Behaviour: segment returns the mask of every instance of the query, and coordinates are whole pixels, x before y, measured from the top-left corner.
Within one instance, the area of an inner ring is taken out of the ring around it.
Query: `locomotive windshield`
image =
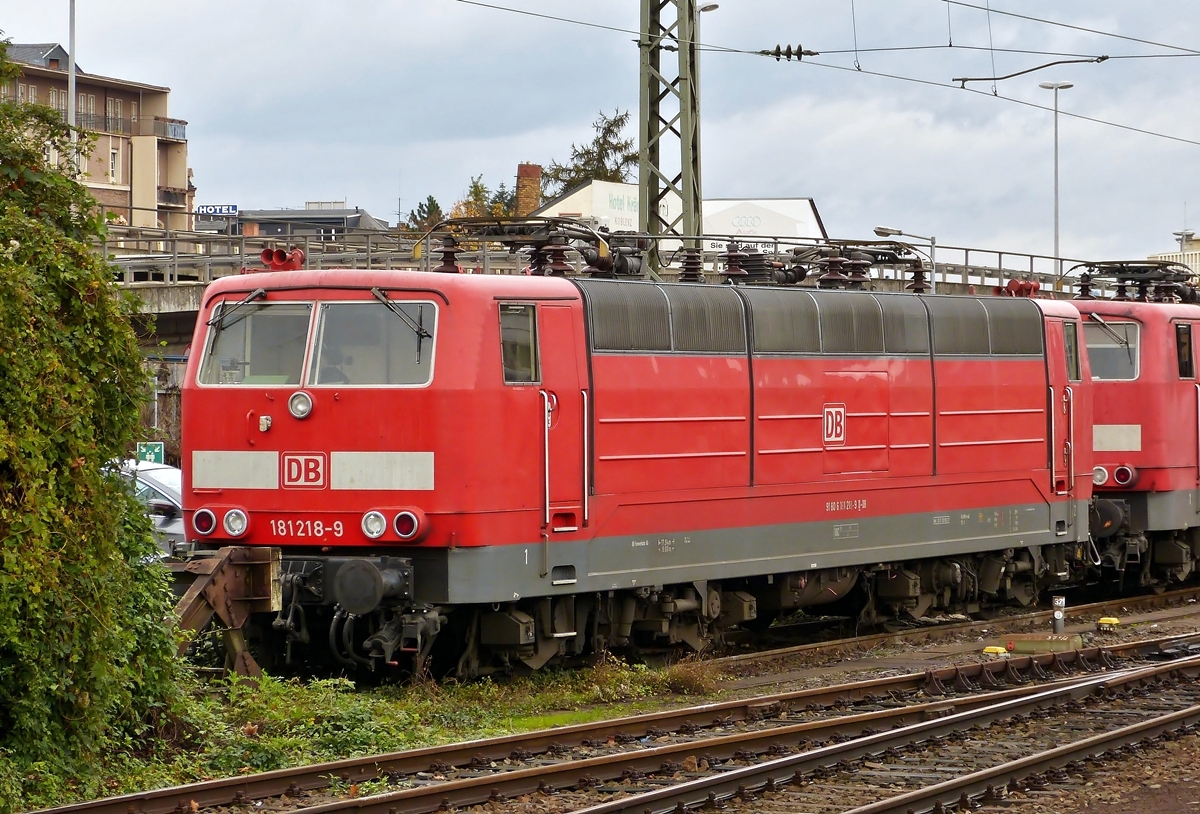
[[[433,302],[393,301],[356,301],[352,302],[323,302],[319,304],[317,328],[308,380],[313,385],[398,385],[419,386],[431,381],[437,311]]]
[[[1139,327],[1136,323],[1107,321],[1090,321],[1084,325],[1084,335],[1093,379],[1099,381],[1133,380],[1138,377]]]
[[[312,303],[246,303],[222,302],[217,319],[210,330],[208,346],[198,379],[203,384],[236,385],[279,385],[300,384],[312,308]]]

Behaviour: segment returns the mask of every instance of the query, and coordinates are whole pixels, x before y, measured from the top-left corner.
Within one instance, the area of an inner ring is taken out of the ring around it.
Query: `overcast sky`
[[[477,174],[490,186],[512,181],[517,163],[567,158],[572,141],[586,141],[598,110],[638,109],[638,55],[633,36],[443,0],[211,0],[183,4],[126,0],[78,0],[78,62],[89,72],[171,86],[171,115],[188,121],[189,151],[200,203],[235,203],[244,208],[303,207],[305,200],[343,199],[391,222],[431,193],[448,209]],[[798,65],[745,54],[706,51],[702,57],[703,186],[706,197],[813,197],[831,236],[867,238],[878,223],[937,237],[939,243],[1048,253],[1052,250],[1052,112],[993,97],[991,82],[971,83],[978,93],[870,75],[871,71],[948,84],[953,77],[1003,75],[1067,57],[1011,53],[1013,49],[1095,55],[1187,54],[1176,50],[996,14],[1003,10],[1187,49],[1200,47],[1196,3],[1116,0],[1040,2],[992,0],[992,17],[967,6],[925,0],[720,0],[720,9],[704,14],[701,38],[706,44],[754,51],[786,42],[823,53]],[[1060,118],[1062,254],[1077,257],[1136,257],[1169,249],[1189,205],[1189,226],[1200,227],[1200,147],[1064,116]],[[1039,81],[1074,81],[1059,97],[1062,111],[1200,142],[1200,55],[1059,65],[995,84],[999,95],[1049,108],[1053,95]],[[67,41],[67,0],[0,0],[0,29],[15,42]],[[636,31],[639,0],[495,0],[498,4]],[[878,52],[870,49],[949,44],[955,48]]]

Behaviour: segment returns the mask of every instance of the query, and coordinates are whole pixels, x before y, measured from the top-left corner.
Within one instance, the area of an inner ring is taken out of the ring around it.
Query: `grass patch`
[[[348,679],[296,680],[265,677],[256,684],[235,678],[211,684],[193,682],[184,714],[163,728],[154,738],[126,745],[85,776],[64,778],[34,773],[13,780],[20,786],[19,808],[34,808],[215,778],[609,718],[662,707],[714,694],[720,685],[716,668],[697,660],[684,660],[660,670],[608,657],[593,667],[575,670],[551,670],[512,680],[360,688]]]

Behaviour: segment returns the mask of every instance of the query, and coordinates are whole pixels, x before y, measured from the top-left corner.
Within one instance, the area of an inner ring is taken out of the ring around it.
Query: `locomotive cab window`
[[[1137,323],[1106,320],[1092,314],[1084,327],[1084,335],[1092,378],[1099,381],[1135,380],[1139,371],[1139,327]]]
[[[536,309],[533,304],[511,303],[499,303],[501,350],[505,384],[530,384],[540,382],[540,377],[536,325]]]
[[[1075,321],[1063,322],[1064,332],[1064,347],[1066,358],[1066,366],[1069,381],[1081,381],[1078,339],[1078,329]]]
[[[437,310],[433,302],[397,300],[320,303],[308,381],[316,386],[422,386],[428,384],[432,377],[436,330]]]
[[[1175,325],[1177,357],[1179,376],[1182,380],[1195,378],[1194,355],[1192,344],[1192,324],[1178,323]]]
[[[209,331],[208,346],[200,369],[199,380],[201,384],[218,385],[298,385],[301,379],[312,307],[312,303],[268,303],[228,300],[219,305]]]

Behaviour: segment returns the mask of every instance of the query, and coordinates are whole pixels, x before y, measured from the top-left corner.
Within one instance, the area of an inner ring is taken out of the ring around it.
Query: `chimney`
[[[541,165],[522,163],[517,166],[516,191],[516,207],[515,216],[520,217],[527,217],[541,205],[541,184],[542,169]]]

